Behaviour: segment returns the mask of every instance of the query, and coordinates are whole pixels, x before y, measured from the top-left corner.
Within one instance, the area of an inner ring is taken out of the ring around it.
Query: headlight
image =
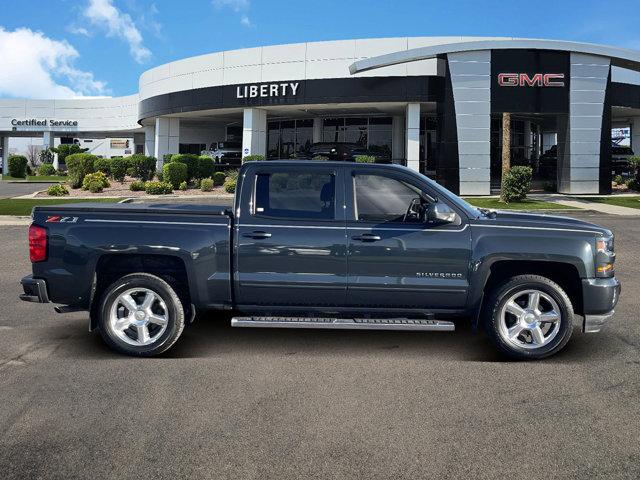
[[[595,276],[601,278],[608,278],[614,276],[614,265],[615,261],[614,244],[614,240],[613,235],[609,237],[600,237],[596,239],[595,244],[596,249],[595,262]]]

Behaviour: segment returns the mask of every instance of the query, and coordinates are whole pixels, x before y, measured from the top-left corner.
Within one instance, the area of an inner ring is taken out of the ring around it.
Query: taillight
[[[33,263],[44,261],[47,259],[47,245],[48,241],[46,228],[31,224],[29,228],[29,247],[30,261]]]

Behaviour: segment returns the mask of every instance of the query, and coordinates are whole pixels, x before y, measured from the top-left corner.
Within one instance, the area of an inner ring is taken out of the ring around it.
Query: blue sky
[[[334,39],[403,36],[458,35],[511,36],[576,40],[640,49],[640,0],[613,2],[583,0],[523,2],[451,0],[447,1],[317,0],[309,1],[247,0],[2,0],[3,13],[0,20],[0,97],[20,97],[43,98],[89,95],[123,95],[136,92],[139,74],[151,67],[174,60],[209,52],[272,44]]]

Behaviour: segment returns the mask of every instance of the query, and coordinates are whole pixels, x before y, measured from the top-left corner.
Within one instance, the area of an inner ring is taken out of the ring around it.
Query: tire
[[[484,324],[488,336],[501,352],[510,358],[519,360],[540,359],[553,355],[564,348],[572,335],[574,314],[570,299],[559,285],[545,277],[537,275],[518,275],[498,286],[490,293],[484,312],[485,319]]]
[[[174,345],[182,333],[185,325],[185,314],[183,305],[173,288],[165,281],[155,275],[144,273],[135,273],[124,276],[110,285],[104,292],[100,301],[98,325],[102,338],[109,347],[118,352],[133,356],[151,357],[164,352]]]

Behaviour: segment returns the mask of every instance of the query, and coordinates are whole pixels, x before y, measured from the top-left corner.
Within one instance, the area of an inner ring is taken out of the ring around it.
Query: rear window
[[[272,173],[258,174],[256,179],[254,215],[290,219],[320,219],[331,220],[335,218],[335,174],[322,172],[314,173],[278,172]]]

